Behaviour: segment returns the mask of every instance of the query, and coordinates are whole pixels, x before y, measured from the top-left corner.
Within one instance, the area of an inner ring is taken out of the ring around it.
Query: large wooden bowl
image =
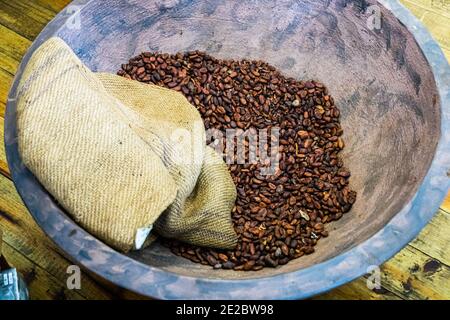
[[[77,263],[120,286],[148,296],[159,298],[302,298],[325,291],[365,274],[370,266],[381,264],[413,239],[438,208],[449,188],[450,150],[450,69],[440,49],[420,23],[395,0],[369,1],[256,0],[252,1],[228,0],[108,0],[78,0],[57,16],[39,36],[25,57],[10,93],[6,116],[5,136],[8,161],[15,184],[26,205],[42,229]],[[329,237],[320,241],[315,254],[297,259],[281,267],[254,272],[238,272],[212,269],[173,255],[165,248],[155,245],[143,251],[127,255],[116,252],[82,229],[70,219],[21,162],[16,140],[15,101],[16,89],[23,67],[37,46],[52,35],[61,36],[93,71],[116,72],[122,63],[144,50],[171,52],[199,49],[218,57],[265,59],[288,75],[300,79],[316,79],[326,84],[341,110],[346,144],[344,159],[352,174],[351,187],[358,191],[358,198],[351,212],[332,225]],[[377,26],[377,13],[381,13],[381,25]]]

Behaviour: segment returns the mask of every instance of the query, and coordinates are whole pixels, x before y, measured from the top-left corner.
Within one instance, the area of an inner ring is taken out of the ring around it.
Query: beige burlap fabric
[[[178,192],[174,201],[156,222],[155,228],[158,233],[166,237],[173,238],[194,244],[220,248],[234,248],[237,238],[231,222],[231,213],[236,197],[236,190],[226,165],[215,151],[205,145],[205,132],[203,122],[197,110],[178,92],[155,86],[151,86],[110,74],[100,74],[96,76],[101,80],[106,90],[118,99],[130,110],[139,116],[131,121],[132,127],[141,138],[146,141],[164,162],[178,188]],[[180,107],[180,100],[184,102]]]
[[[204,131],[199,114],[181,94],[169,90],[132,81],[113,75],[93,73],[85,67],[64,42],[57,38],[52,38],[38,48],[27,65],[20,83],[17,107],[19,149],[24,163],[35,175],[43,185],[81,226],[110,245],[122,251],[127,251],[141,246],[154,224],[159,234],[199,245],[231,249],[236,243],[237,238],[232,226],[230,214],[236,195],[233,183],[225,165],[216,153],[204,145]]]

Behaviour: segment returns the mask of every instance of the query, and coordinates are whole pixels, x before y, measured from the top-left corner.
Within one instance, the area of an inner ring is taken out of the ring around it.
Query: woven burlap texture
[[[98,73],[97,77],[101,80],[105,89],[112,95],[118,99],[130,110],[139,116],[132,121],[132,127],[141,138],[148,143],[164,162],[179,189],[174,201],[156,222],[155,229],[161,235],[193,244],[221,248],[232,248],[236,245],[237,237],[231,222],[231,213],[236,197],[236,189],[227,167],[219,155],[211,148],[206,146],[205,132],[203,122],[198,111],[179,93],[175,91],[155,86],[151,86],[110,74]],[[180,107],[179,99],[185,103]],[[149,100],[153,102],[149,107]]]
[[[198,245],[222,248],[232,248],[236,242],[236,235],[232,226],[230,214],[236,196],[234,186],[226,166],[217,154],[204,145],[204,128],[192,136],[193,140],[201,138],[199,142],[189,144],[183,140],[187,133],[198,129],[197,121],[201,119],[196,109],[179,93],[112,75],[93,73],[81,62],[67,45],[59,38],[51,38],[37,49],[26,66],[18,88],[17,117],[19,151],[24,163],[78,224],[114,248],[126,252],[136,247],[136,234],[139,229],[154,227],[160,234]],[[192,155],[195,161],[186,163],[186,156],[178,160],[179,154]]]

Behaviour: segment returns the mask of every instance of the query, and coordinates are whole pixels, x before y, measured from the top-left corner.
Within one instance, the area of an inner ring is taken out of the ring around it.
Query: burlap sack
[[[101,80],[105,89],[123,103],[128,108],[140,117],[134,118],[130,113],[131,126],[142,139],[148,142],[151,147],[163,160],[178,188],[178,192],[174,201],[156,222],[155,227],[156,231],[163,236],[198,245],[221,248],[233,248],[238,240],[232,225],[230,213],[233,207],[236,196],[236,190],[228,169],[219,155],[212,149],[205,145],[205,132],[203,122],[198,112],[179,92],[155,86],[151,86],[110,74],[98,73],[97,77]],[[180,108],[179,99],[184,100],[185,104]]]
[[[36,50],[26,67],[18,89],[17,113],[19,148],[24,164],[30,169],[43,185],[81,226],[110,245],[122,251],[127,251],[141,246],[158,218],[164,214],[157,228],[160,233],[199,245],[230,248],[236,244],[236,235],[231,225],[230,210],[235,198],[234,187],[224,164],[216,165],[209,176],[216,179],[217,173],[223,179],[211,185],[200,183],[207,170],[203,170],[207,152],[202,139],[200,143],[200,161],[181,166],[172,159],[182,145],[181,151],[193,153],[185,144],[178,144],[168,129],[190,129],[199,116],[196,110],[180,94],[157,87],[137,83],[114,76],[96,75],[86,68],[63,41],[53,37]],[[209,194],[220,195],[218,211],[210,203],[218,200],[204,197]],[[199,192],[204,186],[215,190]],[[166,220],[171,214],[178,218]],[[141,92],[135,96],[134,89]]]

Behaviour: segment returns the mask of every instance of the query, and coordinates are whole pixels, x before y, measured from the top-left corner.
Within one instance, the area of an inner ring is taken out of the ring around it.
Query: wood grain
[[[9,89],[11,85],[13,77],[13,75],[12,75],[6,71],[0,68],[0,116],[3,118],[5,111],[6,107],[6,103]]]
[[[48,22],[53,18],[56,13],[55,11],[49,9],[48,6],[44,6],[40,3],[36,1],[6,0],[2,0],[1,5],[0,24],[22,36],[30,40],[34,39]]]
[[[31,41],[18,34],[4,26],[0,24],[0,40],[2,44],[0,51],[6,55],[11,59],[17,61],[15,62],[20,62],[23,56],[31,44]]]
[[[28,213],[9,178],[3,142],[0,147],[0,221],[0,225],[4,232],[3,250],[8,260],[25,276],[33,299],[82,299],[139,298],[114,287],[95,277],[84,273],[82,279],[82,289],[78,291],[67,290],[65,283],[67,275],[65,271],[70,262],[43,233]],[[430,223],[413,242],[382,266],[382,289],[374,291],[367,288],[365,276],[317,297],[319,299],[450,299],[450,233],[450,194],[442,205],[440,210]],[[8,90],[19,62],[34,38],[51,18],[68,4],[67,0],[48,1],[44,0],[27,1],[26,6],[22,1],[16,0],[10,1],[0,0],[0,117],[0,134],[3,134],[3,118]],[[407,7],[427,26],[441,46],[445,54],[450,58],[450,13],[446,10],[432,5],[432,0],[403,0],[402,3]]]
[[[450,193],[449,193],[444,201],[441,206],[442,209],[448,213],[450,213]]]
[[[410,246],[425,253],[431,257],[438,260],[450,267],[450,238],[449,234],[450,222],[450,213],[441,209],[426,227],[422,230],[420,234],[415,240],[410,243]],[[449,197],[447,197],[448,202]]]
[[[9,178],[10,176],[9,169],[7,164],[5,151],[5,147],[3,143],[1,143],[0,146],[0,173],[5,176]],[[0,117],[0,133],[3,137],[4,129],[4,122],[2,117]]]
[[[450,289],[450,268],[444,265],[437,260],[431,258],[411,246],[408,246],[381,267],[383,275],[381,283],[390,291],[404,299],[449,299]]]
[[[450,5],[448,1],[436,0],[400,0],[400,2],[408,8],[428,29],[432,34],[433,37],[437,40],[448,60],[450,61]],[[446,6],[442,4],[446,2]]]

